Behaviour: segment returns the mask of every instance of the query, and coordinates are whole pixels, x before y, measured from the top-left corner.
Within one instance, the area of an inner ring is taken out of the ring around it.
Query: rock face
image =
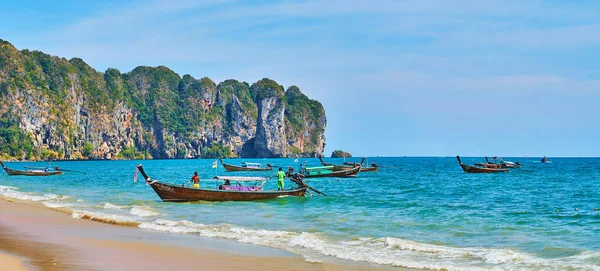
[[[307,156],[322,155],[325,143],[326,116],[320,102],[308,99],[295,85],[286,90],[274,81],[266,78],[251,85],[235,80],[227,80],[218,84],[206,77],[198,80],[189,75],[180,76],[166,67],[138,67],[126,74],[110,68],[104,73],[96,71],[79,58],[68,60],[36,51],[18,50],[6,41],[0,40],[0,155],[5,159],[63,159],[184,158],[216,156],[269,157]]]
[[[353,156],[349,153],[341,150],[336,150],[332,152],[331,158],[350,158]]]
[[[258,114],[256,134],[254,142],[254,150],[259,157],[281,157],[287,155],[286,142],[286,135],[284,129],[285,122],[284,113],[285,108],[283,87],[278,85],[275,81],[267,79],[263,79],[252,86],[251,91],[258,106]]]

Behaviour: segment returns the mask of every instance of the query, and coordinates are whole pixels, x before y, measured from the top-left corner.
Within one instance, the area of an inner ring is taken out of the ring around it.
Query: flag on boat
[[[215,160],[212,164],[212,168],[216,169],[217,167],[217,161]]]

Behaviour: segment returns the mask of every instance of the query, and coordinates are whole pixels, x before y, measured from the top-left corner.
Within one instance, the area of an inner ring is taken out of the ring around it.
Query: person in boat
[[[47,172],[49,171],[48,167],[45,167],[44,171]]]
[[[279,170],[277,174],[278,182],[278,191],[280,190],[284,190],[284,179],[286,174],[283,171],[281,167],[279,167]]]
[[[225,180],[224,184],[222,184],[219,186],[219,190],[229,190],[230,182],[229,180]]]
[[[191,180],[193,183],[193,187],[196,188],[200,188],[199,181],[200,183],[200,179],[197,172],[194,172],[194,176],[191,179]]]

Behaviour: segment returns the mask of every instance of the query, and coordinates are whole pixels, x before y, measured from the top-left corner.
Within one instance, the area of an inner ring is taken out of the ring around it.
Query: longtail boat
[[[360,166],[360,172],[374,172],[379,171],[379,168],[377,164],[373,162],[370,167],[363,167],[366,158],[362,158],[361,163],[344,162],[344,165],[340,165],[328,163],[324,162],[322,158],[318,157],[320,161],[323,166],[333,166],[335,171],[350,170]]]
[[[508,170],[509,169],[503,168],[489,168],[477,166],[472,166],[463,164],[459,156],[456,156],[457,159],[460,165],[464,172],[469,173],[490,173],[507,172]]]
[[[145,172],[141,164],[136,167],[145,179],[147,184],[151,186],[158,196],[165,202],[213,201],[246,201],[270,199],[285,196],[304,196],[308,188],[322,194],[306,184],[300,179],[292,180],[299,186],[290,190],[284,190],[280,191],[274,190],[262,190],[267,179],[263,177],[220,176],[214,177],[215,183],[215,188],[198,188],[186,187],[185,183],[180,185],[170,184],[156,180],[152,180]],[[245,183],[253,183],[253,185],[245,185]],[[230,184],[235,181],[235,185]],[[221,181],[221,185],[217,184]]]
[[[360,166],[351,169],[345,170],[335,170],[334,166],[310,167],[303,166],[300,171],[300,175],[301,174],[306,178],[332,177],[339,177],[343,178],[352,177],[356,177],[356,176],[360,170]],[[294,170],[293,166],[288,168],[288,175],[292,174]]]
[[[3,170],[7,172],[8,175],[14,175],[35,176],[44,176],[59,175],[63,173],[58,167],[55,167],[55,170],[49,171],[44,170],[46,169],[40,170],[20,170],[12,169],[5,167],[5,165],[0,160],[0,165],[2,166]]]
[[[227,172],[228,171],[268,171],[273,170],[273,167],[269,164],[265,167],[262,166],[262,164],[258,163],[242,162],[242,165],[240,166],[233,165],[224,163],[220,157],[219,160]]]
[[[514,163],[516,162],[505,161],[500,158],[500,163],[497,163],[489,161],[488,157],[485,157],[486,163],[475,163],[475,166],[483,167],[488,168],[520,168],[521,166],[522,165],[518,162]],[[494,160],[498,158],[493,158]]]

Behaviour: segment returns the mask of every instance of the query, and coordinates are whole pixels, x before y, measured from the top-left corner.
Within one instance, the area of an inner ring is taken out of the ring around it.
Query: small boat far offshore
[[[13,175],[34,176],[46,176],[59,175],[64,173],[57,168],[59,167],[55,167],[55,170],[20,170],[12,169],[5,167],[1,160],[0,162],[1,167],[2,166],[3,170],[7,172],[8,175]]]
[[[489,157],[485,157],[486,163],[475,163],[474,165],[479,167],[490,168],[520,168],[521,166],[522,165],[518,162],[505,161],[500,158],[500,162],[499,163],[495,162],[490,162],[488,158]],[[496,156],[493,160],[497,160]]]
[[[262,166],[262,164],[258,163],[242,162],[242,165],[240,166],[233,165],[224,163],[220,157],[219,160],[227,172],[228,171],[268,171],[273,170],[273,167],[269,164],[265,167]]]
[[[506,168],[493,168],[476,166],[472,166],[463,164],[459,156],[456,156],[457,159],[460,165],[464,172],[469,173],[493,173],[506,172],[509,170]]]
[[[355,177],[360,171],[360,165],[354,168],[348,169],[336,170],[334,166],[309,167],[302,166],[300,170],[300,174],[301,174],[306,178],[332,177],[338,177],[342,178]],[[294,172],[294,167],[288,167],[288,176]]]
[[[371,167],[364,167],[365,162],[366,158],[362,158],[361,163],[344,162],[344,165],[339,165],[335,164],[327,163],[323,161],[322,157],[318,157],[318,158],[323,166],[333,166],[336,171],[346,170],[350,170],[360,166],[360,172],[374,172],[379,171],[379,168],[377,164],[373,162]]]

